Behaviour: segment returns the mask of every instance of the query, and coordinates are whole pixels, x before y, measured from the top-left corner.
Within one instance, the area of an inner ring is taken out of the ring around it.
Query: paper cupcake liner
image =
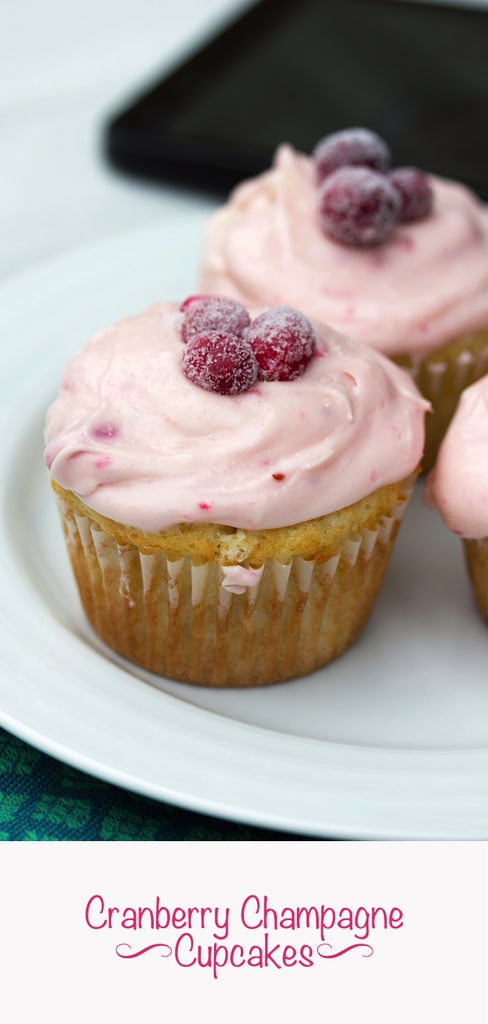
[[[432,412],[426,415],[426,437],[422,468],[427,473],[434,465],[440,445],[454,413],[460,396],[463,390],[488,373],[488,329],[464,337],[443,347],[416,364],[406,359],[398,360],[410,373],[422,394],[432,404]]]
[[[363,528],[343,542],[333,556],[324,561],[309,561],[296,556],[287,564],[270,559],[257,568],[223,565],[215,560],[196,566],[188,556],[171,562],[164,553],[144,554],[134,545],[121,545],[94,521],[59,502],[67,545],[85,614],[97,634],[114,651],[150,671],[178,680],[211,686],[246,687],[269,684],[308,673],[334,659],[351,644],[366,623],[382,581],[396,534],[413,485],[404,488],[390,515],[377,518],[374,528]]]
[[[488,623],[488,538],[474,539],[464,540],[463,543],[466,565],[471,582],[475,599],[481,615]]]

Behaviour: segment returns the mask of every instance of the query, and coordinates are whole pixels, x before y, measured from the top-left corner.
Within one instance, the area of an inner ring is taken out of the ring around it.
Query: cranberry
[[[253,349],[258,365],[260,379],[269,381],[278,380],[282,381],[293,380],[303,373],[311,358],[315,345],[315,335],[311,324],[302,313],[289,307],[278,307],[262,313],[253,321],[247,333],[247,339]]]
[[[221,331],[205,331],[190,339],[183,353],[183,368],[186,375],[191,381],[206,390],[228,395],[234,395],[247,390],[255,383],[258,373],[257,361],[251,348],[247,341],[229,332]]]
[[[188,297],[181,303],[180,307],[180,311],[185,311],[189,305],[195,302],[205,302],[215,297],[211,295],[201,294],[196,294]]]
[[[110,439],[118,436],[118,428],[113,422],[101,422],[94,426],[91,431],[93,437],[99,439]]]
[[[388,146],[381,137],[374,132],[364,128],[352,128],[330,134],[321,140],[314,149],[313,156],[319,183],[338,168],[346,166],[363,166],[382,172],[386,172],[390,165],[390,154]]]
[[[336,171],[327,178],[321,187],[319,195],[319,217],[321,225],[326,234],[334,240],[345,245],[363,247],[378,245],[387,240],[397,223],[400,205],[398,193],[388,179],[384,175],[366,168],[354,167],[346,167]]]
[[[399,219],[404,222],[412,221],[426,217],[431,212],[433,203],[433,191],[428,176],[420,170],[414,167],[403,167],[394,170],[389,176],[389,180],[399,195],[400,205]]]
[[[190,338],[204,331],[212,331],[216,330],[241,336],[243,335],[250,322],[250,317],[245,308],[238,302],[230,298],[215,296],[203,296],[198,295],[187,298],[180,307],[184,315],[182,330],[183,341],[187,342]]]

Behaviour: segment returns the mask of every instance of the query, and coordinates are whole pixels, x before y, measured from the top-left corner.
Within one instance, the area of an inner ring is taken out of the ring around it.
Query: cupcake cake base
[[[423,396],[431,403],[432,412],[426,415],[425,432],[425,444],[422,466],[423,472],[428,472],[434,466],[439,448],[456,409],[461,394],[465,389],[488,373],[488,328],[464,336],[442,347],[423,359],[418,361],[406,356],[394,360],[409,372]]]

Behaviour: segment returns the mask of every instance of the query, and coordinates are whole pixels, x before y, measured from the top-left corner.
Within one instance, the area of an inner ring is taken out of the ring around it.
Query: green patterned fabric
[[[307,838],[222,820],[199,814],[130,793],[78,771],[46,755],[0,728],[0,841],[101,841],[151,841],[160,840],[215,841],[284,840]]]

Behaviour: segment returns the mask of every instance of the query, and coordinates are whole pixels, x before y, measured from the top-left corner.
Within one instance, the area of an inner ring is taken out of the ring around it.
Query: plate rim
[[[159,783],[139,777],[121,764],[117,767],[50,736],[32,724],[32,720],[15,714],[1,704],[0,723],[8,731],[60,761],[112,784],[157,800],[163,800],[197,812],[261,827],[326,838],[377,839],[487,839],[488,832],[488,790],[482,786],[480,777],[488,767],[488,749],[408,751],[384,748],[379,751],[345,744],[330,743],[302,737],[306,750],[321,749],[321,768],[325,775],[324,802],[329,805],[314,822],[305,809],[302,816],[248,806],[253,793],[233,804],[226,796],[215,799],[180,790],[161,779]],[[430,828],[412,822],[389,827],[383,814],[376,807],[376,820],[369,829],[365,823],[358,827],[346,817],[333,819],[332,805],[344,794],[346,783],[353,788],[355,778],[364,777],[364,763],[370,760],[375,773],[383,767],[393,773],[390,781],[402,785],[406,775],[411,777],[412,768],[422,774],[430,765],[432,791],[426,785],[423,797],[442,802],[446,796],[446,779],[453,785],[453,798],[462,796],[455,769],[461,767],[461,780],[471,779],[473,806],[467,817],[454,822],[434,821]],[[177,234],[189,235],[195,243],[204,227],[209,212],[192,209],[186,214],[177,212],[163,224],[147,225],[128,231],[116,232],[90,243],[57,255],[0,283],[0,323],[18,301],[25,301],[25,293],[33,290],[40,304],[51,301],[43,290],[47,282],[52,287],[57,277],[67,276],[71,282],[82,272],[90,279],[98,266],[114,255],[121,244],[128,251],[154,258],[162,245]],[[249,723],[233,720],[232,725],[263,753],[262,748],[272,735],[278,749],[299,747],[298,738]],[[51,355],[30,386],[25,385],[22,396],[34,390],[39,382],[52,386],[53,366],[62,365],[66,345],[65,341]],[[5,493],[0,530],[0,563],[15,574],[6,523],[6,497]],[[208,723],[224,717],[211,710],[185,704],[185,722],[195,715]],[[39,352],[34,332],[27,345],[16,353],[18,363]],[[11,369],[3,359],[0,365],[0,396],[9,385]],[[4,491],[9,465],[5,451],[0,460],[0,484]],[[0,599],[0,637],[5,641],[5,610]],[[7,401],[0,410],[0,427],[5,426],[9,410]],[[25,323],[33,314],[27,311],[26,320],[21,317],[20,334],[25,339]],[[164,697],[181,708],[184,702],[165,692]],[[131,673],[111,662],[113,670],[134,678]],[[0,696],[6,668],[0,666]],[[95,656],[106,665],[105,656],[97,651]],[[274,793],[280,785],[276,778]],[[339,789],[336,776],[341,775]]]

